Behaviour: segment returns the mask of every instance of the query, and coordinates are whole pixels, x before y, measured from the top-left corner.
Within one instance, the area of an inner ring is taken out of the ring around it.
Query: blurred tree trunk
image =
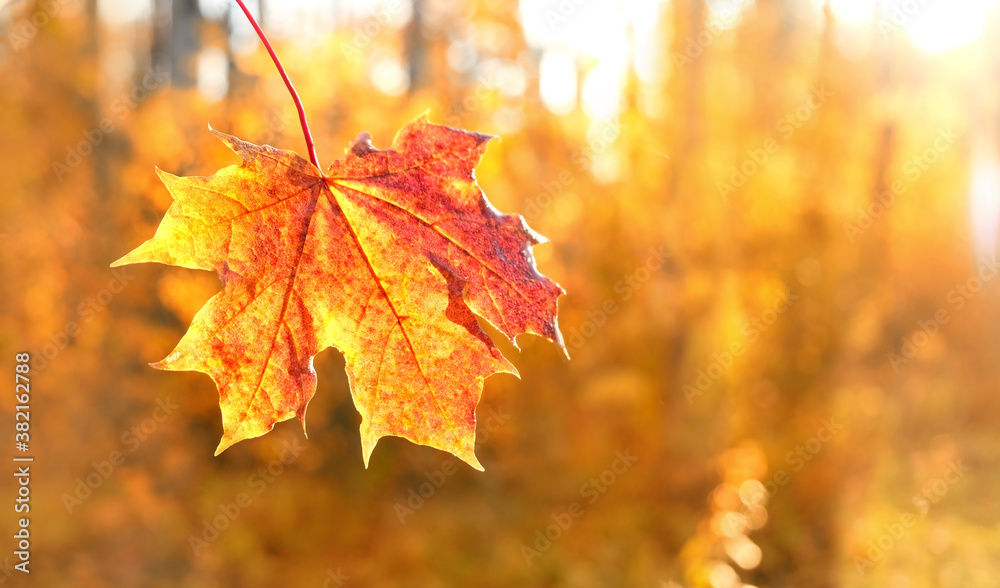
[[[424,18],[425,4],[423,0],[413,0],[412,6],[413,14],[412,19],[405,32],[405,53],[408,61],[407,68],[409,76],[409,94],[412,95],[429,82],[426,78],[427,44],[424,35]]]
[[[195,84],[197,79],[196,64],[196,57],[201,48],[201,34],[202,18],[198,5],[198,0],[154,0],[154,31],[152,49],[154,65],[165,66],[171,73],[172,84],[178,87],[189,87]]]
[[[100,35],[100,24],[97,12],[97,0],[86,0],[86,34],[85,57],[92,66],[99,63]],[[94,189],[98,199],[105,199],[110,191],[108,163],[104,157],[94,157],[93,161],[94,171]],[[95,87],[93,92],[90,96],[82,97],[86,102],[90,121],[100,121],[102,116],[100,100],[98,98],[99,93]]]

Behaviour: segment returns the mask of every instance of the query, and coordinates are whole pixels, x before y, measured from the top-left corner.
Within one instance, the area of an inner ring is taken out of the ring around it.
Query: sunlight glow
[[[733,28],[737,24],[744,13],[752,9],[755,5],[755,0],[708,0],[709,13],[709,18],[711,25],[719,30],[725,30]]]
[[[618,116],[622,107],[622,91],[630,66],[643,71],[645,82],[656,78],[649,72],[657,61],[648,59],[638,66],[637,50],[656,47],[652,40],[659,32],[661,7],[666,0],[622,0],[618,2],[536,2],[524,0],[520,3],[520,18],[527,43],[544,51],[540,70],[542,99],[551,111],[566,114],[576,107],[576,75],[582,75],[581,101],[585,112],[591,120],[600,121]],[[571,81],[567,68],[571,63],[574,70]],[[744,3],[753,0],[737,0]]]
[[[562,115],[569,114],[577,105],[577,68],[574,60],[567,52],[554,49],[543,52],[539,67],[539,89],[541,100],[551,112]]]
[[[881,2],[877,0],[830,0],[830,7],[840,26],[857,31],[874,23],[877,29],[875,37],[885,40],[897,34],[907,35],[919,48],[932,53],[939,53],[974,42],[981,37],[986,19],[998,0],[889,0]],[[815,9],[822,9],[827,0],[813,0]]]
[[[264,11],[269,34],[275,39],[290,40],[300,46],[309,47],[315,47],[319,45],[324,37],[335,26],[334,13],[332,7],[312,0],[283,0],[279,2],[272,0],[266,0],[264,4]]]
[[[106,23],[118,25],[124,25],[142,20],[149,19],[152,13],[152,2],[148,0],[139,1],[135,0],[99,0],[98,5],[98,15],[101,20]]]
[[[736,588],[740,586],[739,577],[733,568],[726,564],[722,563],[717,563],[710,568],[709,577],[709,583],[714,588]]]
[[[877,16],[877,8],[875,0],[830,0],[830,7],[838,22],[855,24],[862,23],[867,23]]]
[[[936,0],[928,1],[917,10],[905,10],[918,2],[914,0],[907,2],[894,2],[889,14],[882,16],[895,26],[901,26],[906,29],[916,45],[930,52],[941,52],[973,42],[982,35],[986,17],[996,4],[996,0]]]
[[[402,95],[409,88],[409,74],[404,68],[402,63],[395,56],[383,55],[374,60],[369,71],[369,76],[373,84],[381,91],[386,94],[395,96]]]
[[[970,199],[970,218],[972,225],[973,242],[977,256],[982,255],[992,255],[996,252],[998,233],[998,224],[1000,224],[1000,163],[995,153],[981,153],[975,159],[973,163]]]
[[[585,76],[581,89],[581,99],[584,111],[591,120],[603,121],[615,118],[622,112],[622,103],[621,90],[624,83],[623,74],[625,73],[622,69],[600,62],[598,65],[590,69]]]
[[[227,54],[222,50],[215,47],[207,47],[198,54],[197,63],[197,87],[202,96],[209,102],[216,102],[225,97],[228,91],[228,70],[229,64]]]
[[[747,537],[742,535],[725,541],[724,547],[727,554],[738,566],[746,570],[752,570],[759,566],[762,559],[762,549]]]

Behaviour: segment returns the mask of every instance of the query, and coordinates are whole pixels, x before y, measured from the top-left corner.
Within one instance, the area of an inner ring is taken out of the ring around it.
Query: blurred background
[[[319,586],[958,587],[996,586],[1000,571],[1000,335],[1000,292],[996,256],[1000,201],[1000,12],[994,0],[523,0],[296,0],[249,2],[303,98],[324,167],[362,130],[384,149],[401,126],[427,110],[432,121],[497,135],[476,174],[497,209],[520,213],[551,242],[534,248],[540,269],[567,288],[558,314],[573,360],[542,339],[521,337],[521,352],[494,336],[523,376],[489,378],[479,410],[481,474],[441,452],[393,438],[381,441],[366,471],[342,358],[335,349],[318,355],[319,388],[308,413],[309,439],[292,420],[213,458],[221,430],[217,390],[204,374],[158,372],[146,366],[170,352],[199,308],[221,287],[215,274],[149,264],[112,271],[108,264],[152,235],[171,200],[153,166],[181,175],[208,175],[238,159],[209,133],[207,125],[250,141],[306,153],[292,101],[264,50],[232,0],[0,0],[0,357],[12,374],[16,352],[32,352],[32,556],[30,577],[14,570],[13,540],[3,541],[0,583],[39,586]],[[13,507],[0,508],[3,530],[15,530]],[[13,435],[13,388],[1,407]],[[5,475],[3,502],[14,502],[15,484]]]

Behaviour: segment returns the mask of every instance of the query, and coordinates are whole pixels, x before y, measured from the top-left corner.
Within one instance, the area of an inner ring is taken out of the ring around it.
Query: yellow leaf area
[[[174,351],[153,367],[166,370],[193,370],[209,374],[219,387],[224,433],[216,455],[239,441],[268,433],[276,423],[297,417],[305,424],[306,408],[316,389],[315,354],[331,346],[343,352],[355,406],[360,413],[363,456],[366,466],[380,437],[395,436],[450,452],[482,471],[475,453],[476,409],[487,375],[517,372],[475,320],[477,314],[513,340],[520,333],[538,334],[563,346],[556,315],[561,286],[537,272],[530,246],[543,241],[519,216],[500,214],[488,203],[475,179],[474,170],[492,137],[432,124],[422,117],[402,128],[388,151],[376,150],[364,132],[352,144],[345,159],[332,163],[325,175],[300,155],[213,132],[244,160],[209,177],[179,177],[157,170],[174,200],[154,237],[112,265],[152,262],[217,271],[225,287],[200,310]]]

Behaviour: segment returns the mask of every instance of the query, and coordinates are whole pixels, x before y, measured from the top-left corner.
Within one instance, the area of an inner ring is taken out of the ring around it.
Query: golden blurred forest
[[[1000,573],[1000,295],[996,254],[1000,211],[1000,12],[991,2],[812,0],[501,0],[271,1],[253,6],[304,101],[323,166],[337,158],[361,130],[385,149],[398,129],[427,110],[431,121],[499,135],[475,173],[489,200],[503,212],[519,212],[551,242],[534,247],[540,270],[567,289],[558,316],[572,359],[541,338],[520,337],[520,351],[490,330],[522,375],[489,378],[478,410],[480,473],[445,453],[396,439],[382,440],[366,471],[342,356],[331,349],[315,358],[320,386],[308,412],[308,440],[292,420],[213,458],[221,430],[217,389],[203,373],[162,373],[146,366],[171,351],[198,310],[221,286],[213,273],[150,264],[112,269],[108,265],[153,234],[171,199],[153,169],[203,176],[239,161],[207,128],[305,154],[294,107],[273,65],[232,0],[0,0],[0,364],[13,375],[16,353],[31,352],[31,574],[16,570],[15,539],[2,541],[0,584],[18,586],[312,586],[823,587],[996,587]],[[15,533],[17,482],[4,472],[1,530]],[[2,404],[6,455],[14,458],[14,385]]]

